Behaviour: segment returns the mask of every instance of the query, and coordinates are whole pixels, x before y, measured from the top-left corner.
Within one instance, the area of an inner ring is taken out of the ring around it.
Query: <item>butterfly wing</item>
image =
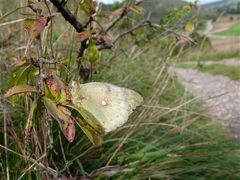
[[[88,83],[79,85],[75,84],[72,89],[73,102],[76,106],[85,110],[93,115],[98,122],[105,130],[105,132],[110,132],[123,125],[127,121],[129,116],[134,110],[138,106],[144,101],[141,95],[134,91],[126,88],[122,88],[108,83],[90,82],[92,83]]]

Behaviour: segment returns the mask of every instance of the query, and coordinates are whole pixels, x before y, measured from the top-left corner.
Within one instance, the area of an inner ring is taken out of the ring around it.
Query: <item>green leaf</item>
[[[18,85],[20,86],[15,86],[10,89],[5,93],[4,97],[7,98],[17,94],[23,93],[34,92],[38,92],[38,90],[33,87],[26,85]]]
[[[92,63],[95,63],[99,58],[99,52],[97,47],[93,41],[91,40],[89,40],[88,45],[88,47],[85,54],[85,58]]]
[[[9,85],[7,86],[12,87],[16,85],[22,85],[27,83],[27,79],[30,67],[30,65],[26,65],[28,66],[24,66],[20,68],[16,71],[12,77],[9,82]]]
[[[53,101],[50,99],[46,97],[44,97],[44,104],[48,112],[51,116],[53,118],[58,122],[64,135],[69,142],[71,142],[74,140],[75,134],[75,129],[74,122],[71,116],[70,114],[69,116],[69,112],[67,109],[63,110],[64,106],[57,106],[57,104]]]
[[[103,143],[102,135],[104,134],[104,130],[103,128],[98,122],[92,114],[81,108],[78,108],[73,105],[67,104],[66,106],[71,108],[75,110],[84,118],[81,118],[83,119],[77,118],[77,123],[84,132],[91,142],[95,145],[99,145]]]
[[[189,32],[187,33],[192,33],[194,31],[195,27],[194,23],[191,21],[189,21],[185,26],[185,31]]]
[[[91,126],[89,125],[91,124],[85,123],[87,122],[81,119],[77,119],[77,123],[79,126],[83,131],[89,139],[94,145],[101,145],[103,142],[103,138],[102,140],[101,134],[100,134]]]

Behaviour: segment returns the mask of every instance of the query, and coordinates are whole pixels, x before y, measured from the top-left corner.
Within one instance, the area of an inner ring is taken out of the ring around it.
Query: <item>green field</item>
[[[226,31],[220,32],[215,34],[218,34],[216,35],[229,36],[240,36],[240,21],[237,21],[236,24]]]
[[[216,53],[214,50],[210,49],[211,50],[204,50],[199,52],[195,52],[189,53],[179,59],[180,63],[182,61],[218,61],[230,59],[239,59],[240,57],[240,51],[238,50],[223,52]]]

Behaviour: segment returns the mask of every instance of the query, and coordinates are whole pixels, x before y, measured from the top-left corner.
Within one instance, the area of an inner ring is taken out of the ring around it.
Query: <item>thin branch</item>
[[[5,106],[5,97],[3,100],[3,111],[4,127],[4,143],[5,147],[8,147],[7,132],[7,114]],[[6,177],[7,175],[6,179],[9,180],[10,180],[9,167],[8,156],[8,152],[5,148],[5,152],[6,166]]]
[[[41,96],[44,96],[45,94],[43,81],[44,77],[44,73],[43,64],[42,58],[39,58],[39,71],[40,73],[39,82],[41,94]]]
[[[34,167],[38,162],[39,161],[45,157],[46,157],[46,154],[43,155],[38,159],[30,166],[29,165],[28,169],[26,169],[23,173],[17,180],[18,180],[22,179],[24,175]]]
[[[114,20],[109,23],[105,29],[105,32],[107,32],[112,28],[114,27],[116,23],[120,21],[123,17],[127,15],[130,10],[131,10],[130,7],[134,5],[134,6],[138,5],[143,1],[136,0],[133,4],[131,3],[127,4],[129,5],[124,6],[122,11]]]
[[[59,61],[54,59],[50,60],[46,59],[43,58],[39,58],[39,61],[41,59],[42,63],[45,64],[55,64],[59,63]]]
[[[127,14],[128,10],[128,6],[125,6],[122,11],[120,15],[119,15],[112,21],[108,24],[105,30],[105,32],[107,32],[113,27],[114,27],[117,22],[118,22]]]
[[[76,18],[71,12],[66,4],[61,2],[62,1],[56,0],[50,0],[53,5],[55,6],[65,19],[67,21],[74,27],[77,32],[82,32],[84,29],[84,25],[76,19]]]
[[[55,177],[59,177],[63,176],[64,178],[64,176],[60,174],[55,170],[50,167],[46,166],[40,162],[36,162],[38,161],[28,156],[23,155],[11,149],[0,144],[0,148],[1,148],[8,151],[9,152],[10,152],[24,159],[25,160],[29,161],[36,164],[36,165],[45,170]]]
[[[58,135],[59,135],[60,142],[59,140],[60,144],[61,150],[62,151],[63,159],[66,165],[67,163],[68,165],[68,162],[66,158],[66,156],[64,150],[62,141],[60,131]],[[71,178],[71,174],[69,168],[68,167],[66,168],[69,175]]]
[[[78,57],[83,57],[84,51],[87,47],[87,41],[86,40],[82,42],[81,45],[81,46],[79,50]]]
[[[14,20],[0,24],[0,27],[8,25],[13,24],[24,21],[25,19],[26,18],[22,18],[20,19]]]
[[[150,20],[152,13],[153,12],[149,12],[146,18],[141,22],[136,25],[130,29],[116,36],[117,37],[113,40],[113,44],[116,43],[116,42],[118,39],[131,33],[138,29],[148,25],[149,27],[150,22],[151,24]]]
[[[148,20],[146,20],[136,25],[130,29],[122,33],[121,33],[118,35],[116,37],[113,41],[113,44],[115,44],[118,40],[124,36],[125,36],[135,31],[136,30],[145,26],[148,26],[149,25]]]
[[[121,38],[143,27],[147,26],[151,28],[157,28],[155,29],[165,30],[165,31],[173,34],[178,37],[182,37],[188,41],[194,43],[196,43],[192,38],[188,36],[177,32],[171,29],[161,25],[152,23],[149,19],[148,17],[147,19],[143,21],[138,24],[137,24],[130,29],[115,36],[117,37],[112,41],[112,44],[103,44],[97,49],[102,50],[107,49],[111,49],[116,42]]]
[[[149,25],[149,26],[157,29],[161,29],[173,34],[179,37],[182,37],[187,40],[193,43],[195,43],[193,39],[188,36],[185,35],[177,32],[162,25],[156,24],[150,22]]]

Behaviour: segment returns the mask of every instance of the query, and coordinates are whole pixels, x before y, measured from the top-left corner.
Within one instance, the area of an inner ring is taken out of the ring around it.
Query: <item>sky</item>
[[[218,1],[220,0],[199,0],[200,5],[201,4],[204,4]],[[185,0],[189,2],[194,2],[196,0]]]
[[[115,2],[120,2],[122,0],[100,0],[100,1],[105,3],[108,4]]]
[[[200,4],[203,4],[213,2],[220,1],[218,0],[199,0]],[[111,3],[119,1],[122,1],[120,0],[99,0],[101,1],[108,4]],[[189,2],[193,2],[196,0],[185,0]]]

